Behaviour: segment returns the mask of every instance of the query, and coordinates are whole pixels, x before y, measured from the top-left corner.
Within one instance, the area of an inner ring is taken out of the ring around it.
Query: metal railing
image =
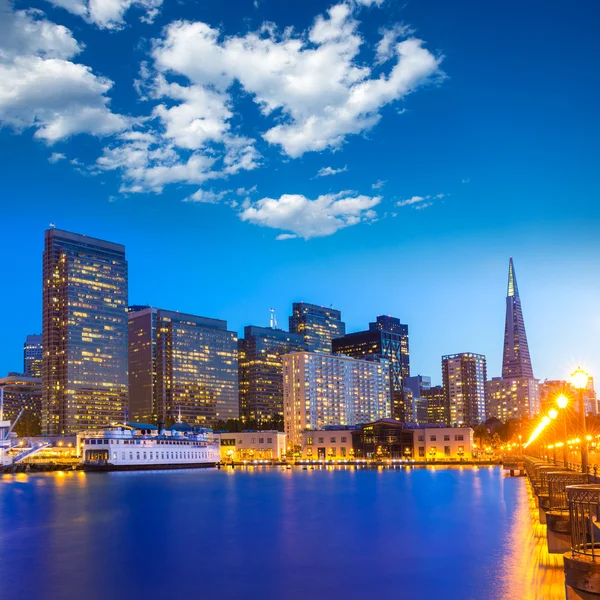
[[[588,481],[588,476],[583,473],[579,473],[568,471],[555,471],[547,473],[547,480],[549,499],[548,510],[568,510],[568,504],[566,487],[576,485],[585,485]]]
[[[573,558],[579,557],[594,562],[600,558],[600,485],[593,484],[568,486],[566,489],[569,509],[571,528],[571,550]]]

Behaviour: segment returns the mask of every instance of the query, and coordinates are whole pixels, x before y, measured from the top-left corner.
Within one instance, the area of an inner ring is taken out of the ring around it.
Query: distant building
[[[326,353],[332,353],[332,340],[345,335],[345,324],[341,319],[341,311],[303,302],[292,304],[292,314],[289,318],[289,332],[301,334],[309,352]]]
[[[23,373],[27,377],[41,378],[42,364],[42,334],[35,334],[33,335],[28,335],[24,344],[24,369]]]
[[[486,383],[487,413],[488,418],[493,417],[505,422],[509,419],[518,419],[533,416],[540,412],[540,402],[539,383],[536,379],[530,378],[505,379],[501,378],[493,378]]]
[[[16,373],[11,373],[6,377],[0,379],[0,395],[3,399],[3,416],[0,420],[8,420],[14,423],[23,408],[23,414],[15,426],[14,430],[18,435],[25,436],[40,435],[41,429],[42,387],[40,378],[27,377]]]
[[[562,380],[546,380],[539,385],[540,393],[540,413],[546,413],[552,408],[557,408],[556,400],[559,395],[564,394],[570,399],[570,409],[577,413],[579,412],[578,397],[578,392],[568,381]],[[598,405],[593,378],[589,376],[587,387],[584,393],[584,399],[586,414],[598,416]]]
[[[235,433],[215,433],[215,438],[220,440],[220,444],[221,460],[225,462],[238,462],[260,460],[280,460],[286,457],[286,437],[285,433],[278,431],[271,430],[269,431],[247,431]]]
[[[486,390],[488,402],[488,417],[494,417],[504,421],[511,418],[532,417],[540,412],[540,394],[539,381],[534,378],[516,277],[512,256],[509,261],[509,269],[506,304],[505,328],[503,354],[502,378],[492,378],[486,385]]]
[[[369,422],[390,416],[390,390],[389,367],[388,363],[360,360],[342,356],[303,352],[284,355],[283,360],[284,404],[284,424],[289,446],[298,446],[301,442],[301,433],[306,430],[316,430],[332,425],[352,425]]]
[[[259,421],[270,419],[278,415],[283,415],[283,372],[282,355],[307,350],[303,335],[296,333],[290,333],[282,330],[255,326],[247,326],[244,330],[244,338],[239,340],[238,344],[239,386],[240,410],[241,415]]]
[[[406,407],[403,392],[403,381],[410,376],[410,370],[408,326],[401,323],[399,319],[388,316],[378,316],[375,322],[370,323],[368,330],[349,334],[333,340],[333,353],[373,361],[385,360],[390,366],[391,393],[392,397],[392,417],[402,421],[411,422],[414,414],[414,408],[411,403]]]
[[[301,434],[301,458],[307,460],[350,460],[354,458],[353,441],[353,430],[348,427],[330,427],[330,428],[319,430],[306,431]]]
[[[71,434],[82,430],[103,429],[115,422],[123,419],[127,403],[127,326],[128,266],[122,245],[56,229],[50,229],[45,232],[45,246],[43,255],[42,384],[42,431],[47,434]]]
[[[428,404],[427,393],[431,388],[431,377],[419,375],[406,378],[404,382],[404,393],[406,398],[408,390],[412,396],[412,402],[407,404],[412,406],[411,422],[420,425],[428,425]]]
[[[357,459],[412,459],[414,454],[413,445],[413,435],[412,430],[407,428],[404,423],[391,419],[384,419],[363,425],[353,432],[353,443],[354,453]]]
[[[132,418],[140,422],[173,421],[181,415],[182,420],[191,425],[199,425],[219,419],[237,418],[239,414],[238,383],[237,334],[228,330],[225,321],[148,307],[129,312],[129,367],[130,409]]]
[[[412,432],[414,439],[415,459],[432,461],[439,460],[469,460],[473,458],[473,429],[469,427],[461,427],[443,428],[438,427],[434,428],[428,428],[416,429]]]
[[[485,393],[486,371],[486,359],[483,355],[471,353],[461,353],[442,357],[442,372],[449,422],[453,426],[474,426],[486,420],[486,400]]]
[[[446,396],[443,386],[433,386],[428,390],[424,390],[423,394],[427,400],[427,406],[428,424],[432,425],[449,424],[449,411],[446,402]]]

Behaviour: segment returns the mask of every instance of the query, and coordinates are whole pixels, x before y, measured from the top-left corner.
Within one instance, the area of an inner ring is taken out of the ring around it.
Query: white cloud
[[[298,237],[297,235],[293,234],[280,234],[274,238],[278,241],[286,240],[291,239],[297,239]]]
[[[102,136],[111,134],[124,129],[128,126],[128,119],[110,111],[106,94],[113,84],[109,79],[94,75],[89,67],[68,60],[81,51],[81,47],[68,29],[45,20],[40,11],[13,11],[10,3],[6,0],[0,0],[0,121],[18,131],[31,127],[36,129],[35,136],[51,143],[74,134],[85,133]]]
[[[379,7],[383,4],[384,0],[354,0],[355,3],[359,5],[367,6],[368,7],[374,5]]]
[[[119,29],[123,27],[124,23],[124,14],[133,6],[143,10],[144,14],[140,18],[143,22],[150,23],[154,20],[157,15],[162,4],[162,0],[48,0],[55,6],[63,8],[73,14],[83,18],[86,22],[94,24],[100,28],[111,29]]]
[[[231,192],[228,190],[218,192],[214,192],[211,190],[207,190],[199,189],[193,194],[189,196],[183,200],[184,202],[201,203],[210,203],[214,204],[219,202]]]
[[[342,168],[340,168],[336,169],[328,166],[320,169],[317,174],[317,177],[322,177],[334,175],[344,172],[346,172],[348,169],[347,165]]]
[[[255,185],[249,188],[245,188],[243,187],[237,188],[236,193],[239,196],[247,196],[257,191],[257,185]]]
[[[376,64],[382,64],[393,58],[396,52],[396,46],[399,39],[414,34],[414,31],[409,26],[402,24],[395,24],[390,28],[384,28],[380,30],[381,38],[376,47]]]
[[[240,219],[259,225],[285,231],[276,239],[289,239],[291,235],[307,239],[331,235],[341,229],[363,222],[374,221],[377,216],[373,208],[381,202],[381,196],[372,197],[360,195],[350,191],[343,191],[336,194],[326,194],[312,200],[300,194],[284,194],[278,199],[264,198],[248,205],[240,213]]]
[[[396,206],[400,207],[411,206],[418,210],[426,208],[432,205],[434,200],[438,200],[442,199],[448,195],[440,192],[439,194],[422,196],[415,195],[410,198],[402,200],[396,202]]]
[[[383,180],[379,180],[370,187],[375,190],[382,189],[383,187],[387,182],[388,181]]]
[[[49,162],[54,164],[55,163],[60,161],[61,160],[66,159],[66,155],[61,153],[55,152],[53,153],[52,153],[48,160]]]

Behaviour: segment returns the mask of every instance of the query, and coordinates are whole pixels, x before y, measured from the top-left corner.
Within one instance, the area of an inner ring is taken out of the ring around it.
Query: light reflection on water
[[[564,600],[563,556],[547,555],[545,525],[539,525],[535,503],[524,478],[509,478],[498,468],[438,467],[403,471],[356,469],[291,470],[260,468],[216,470],[98,474],[68,473],[9,476],[0,478],[0,581],[3,585],[2,600],[17,598],[109,600],[180,595],[270,600],[316,598],[359,600],[375,597],[458,600]]]

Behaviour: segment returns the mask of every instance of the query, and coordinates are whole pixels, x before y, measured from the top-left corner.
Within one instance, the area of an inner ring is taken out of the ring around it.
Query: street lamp
[[[582,436],[583,440],[581,446],[581,464],[582,472],[587,474],[588,470],[588,450],[586,438],[586,419],[584,403],[584,391],[587,386],[589,375],[579,366],[570,377],[570,381],[573,386],[578,392],[578,404],[581,422]]]
[[[563,416],[563,457],[564,467],[567,468],[568,467],[567,444],[567,417],[566,412]],[[559,408],[564,410],[567,407],[569,400],[567,396],[561,393],[556,399],[557,404]]]

